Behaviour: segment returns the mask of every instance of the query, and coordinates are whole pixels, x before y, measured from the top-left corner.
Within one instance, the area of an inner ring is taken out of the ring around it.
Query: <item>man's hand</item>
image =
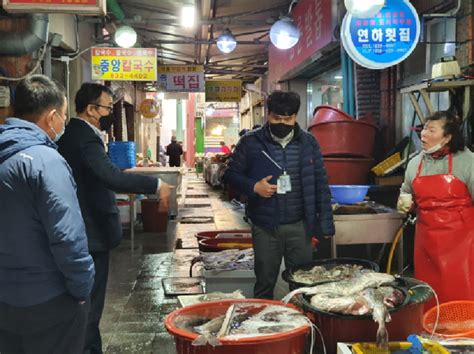
[[[169,201],[172,189],[176,187],[163,182],[160,183],[159,192],[159,197],[160,203],[163,207],[167,209],[169,206]]]
[[[270,176],[265,177],[263,178],[255,184],[254,188],[254,192],[260,196],[261,197],[265,198],[269,198],[273,196],[277,190],[277,185],[270,184],[268,183],[272,178],[271,174]]]

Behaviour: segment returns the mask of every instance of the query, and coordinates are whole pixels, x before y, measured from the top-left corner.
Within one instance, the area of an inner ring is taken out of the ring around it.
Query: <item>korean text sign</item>
[[[10,12],[50,12],[69,13],[89,15],[105,15],[106,11],[106,0],[3,0],[3,8]]]
[[[157,68],[156,49],[142,48],[109,48],[95,47],[91,49],[92,59],[92,80],[134,81],[156,81],[157,75]]]
[[[201,65],[173,65],[169,66],[158,66],[158,87],[166,91],[183,92],[204,92],[204,67]]]
[[[406,0],[387,0],[385,5],[380,12],[371,18],[356,18],[347,13],[342,23],[341,39],[346,50],[353,60],[362,66],[372,69],[382,69],[397,64],[407,58],[415,48],[418,42],[420,31],[420,24],[417,12],[411,4]]]
[[[241,80],[206,80],[206,84],[205,97],[206,102],[240,102],[241,100],[242,84]]]

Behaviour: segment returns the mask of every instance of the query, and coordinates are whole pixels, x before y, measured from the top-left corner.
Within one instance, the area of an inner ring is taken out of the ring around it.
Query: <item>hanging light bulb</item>
[[[220,51],[224,53],[230,53],[235,50],[237,43],[237,42],[234,36],[229,29],[225,29],[218,37],[216,43],[217,46]]]
[[[348,12],[354,17],[359,18],[370,18],[374,16],[382,9],[385,4],[385,0],[344,0],[344,3]]]
[[[118,45],[123,48],[129,48],[136,44],[137,38],[137,34],[133,28],[129,26],[120,26],[116,31],[114,35],[114,39],[117,44]]]
[[[293,47],[298,41],[300,36],[300,32],[298,28],[295,24],[293,19],[288,16],[281,16],[279,20],[273,24],[270,30],[270,40],[277,48],[282,49],[289,49]]]

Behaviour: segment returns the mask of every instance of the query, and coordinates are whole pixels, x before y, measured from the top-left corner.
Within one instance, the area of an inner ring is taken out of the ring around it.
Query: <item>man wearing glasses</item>
[[[96,269],[96,274],[91,296],[91,307],[86,335],[85,348],[85,353],[102,353],[102,348],[99,324],[104,304],[108,274],[110,250],[118,246],[122,237],[122,231],[119,213],[116,203],[115,192],[124,193],[149,194],[159,193],[161,202],[166,203],[170,193],[168,185],[159,182],[156,178],[132,174],[126,174],[113,165],[106,153],[100,131],[109,129],[115,120],[112,114],[113,104],[113,95],[111,90],[104,85],[93,83],[84,83],[76,94],[75,101],[77,117],[73,117],[67,126],[64,135],[59,142],[59,150],[71,167],[78,187],[77,193],[83,217],[85,222],[90,252],[93,258]]]
[[[312,261],[311,237],[315,235],[319,237],[333,236],[335,232],[330,201],[331,197],[319,145],[312,135],[302,130],[296,122],[296,118],[300,105],[300,99],[298,93],[275,91],[267,97],[268,121],[263,127],[250,131],[240,139],[230,160],[228,169],[225,174],[226,181],[241,193],[248,196],[247,214],[252,222],[252,231],[255,265],[256,283],[254,289],[254,297],[272,299],[274,290],[283,256],[286,268],[301,265]]]

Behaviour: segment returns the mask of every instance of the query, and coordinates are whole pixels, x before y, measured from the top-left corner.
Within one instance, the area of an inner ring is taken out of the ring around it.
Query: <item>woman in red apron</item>
[[[417,216],[414,257],[415,277],[430,284],[438,294],[440,303],[456,300],[474,300],[474,208],[470,188],[474,174],[473,154],[464,145],[458,117],[447,112],[438,112],[427,119],[421,135],[423,153],[411,161],[406,171],[416,171],[414,175],[405,176],[405,181],[402,187],[402,193],[410,192],[417,207]],[[455,161],[459,164],[457,176],[453,173]]]

